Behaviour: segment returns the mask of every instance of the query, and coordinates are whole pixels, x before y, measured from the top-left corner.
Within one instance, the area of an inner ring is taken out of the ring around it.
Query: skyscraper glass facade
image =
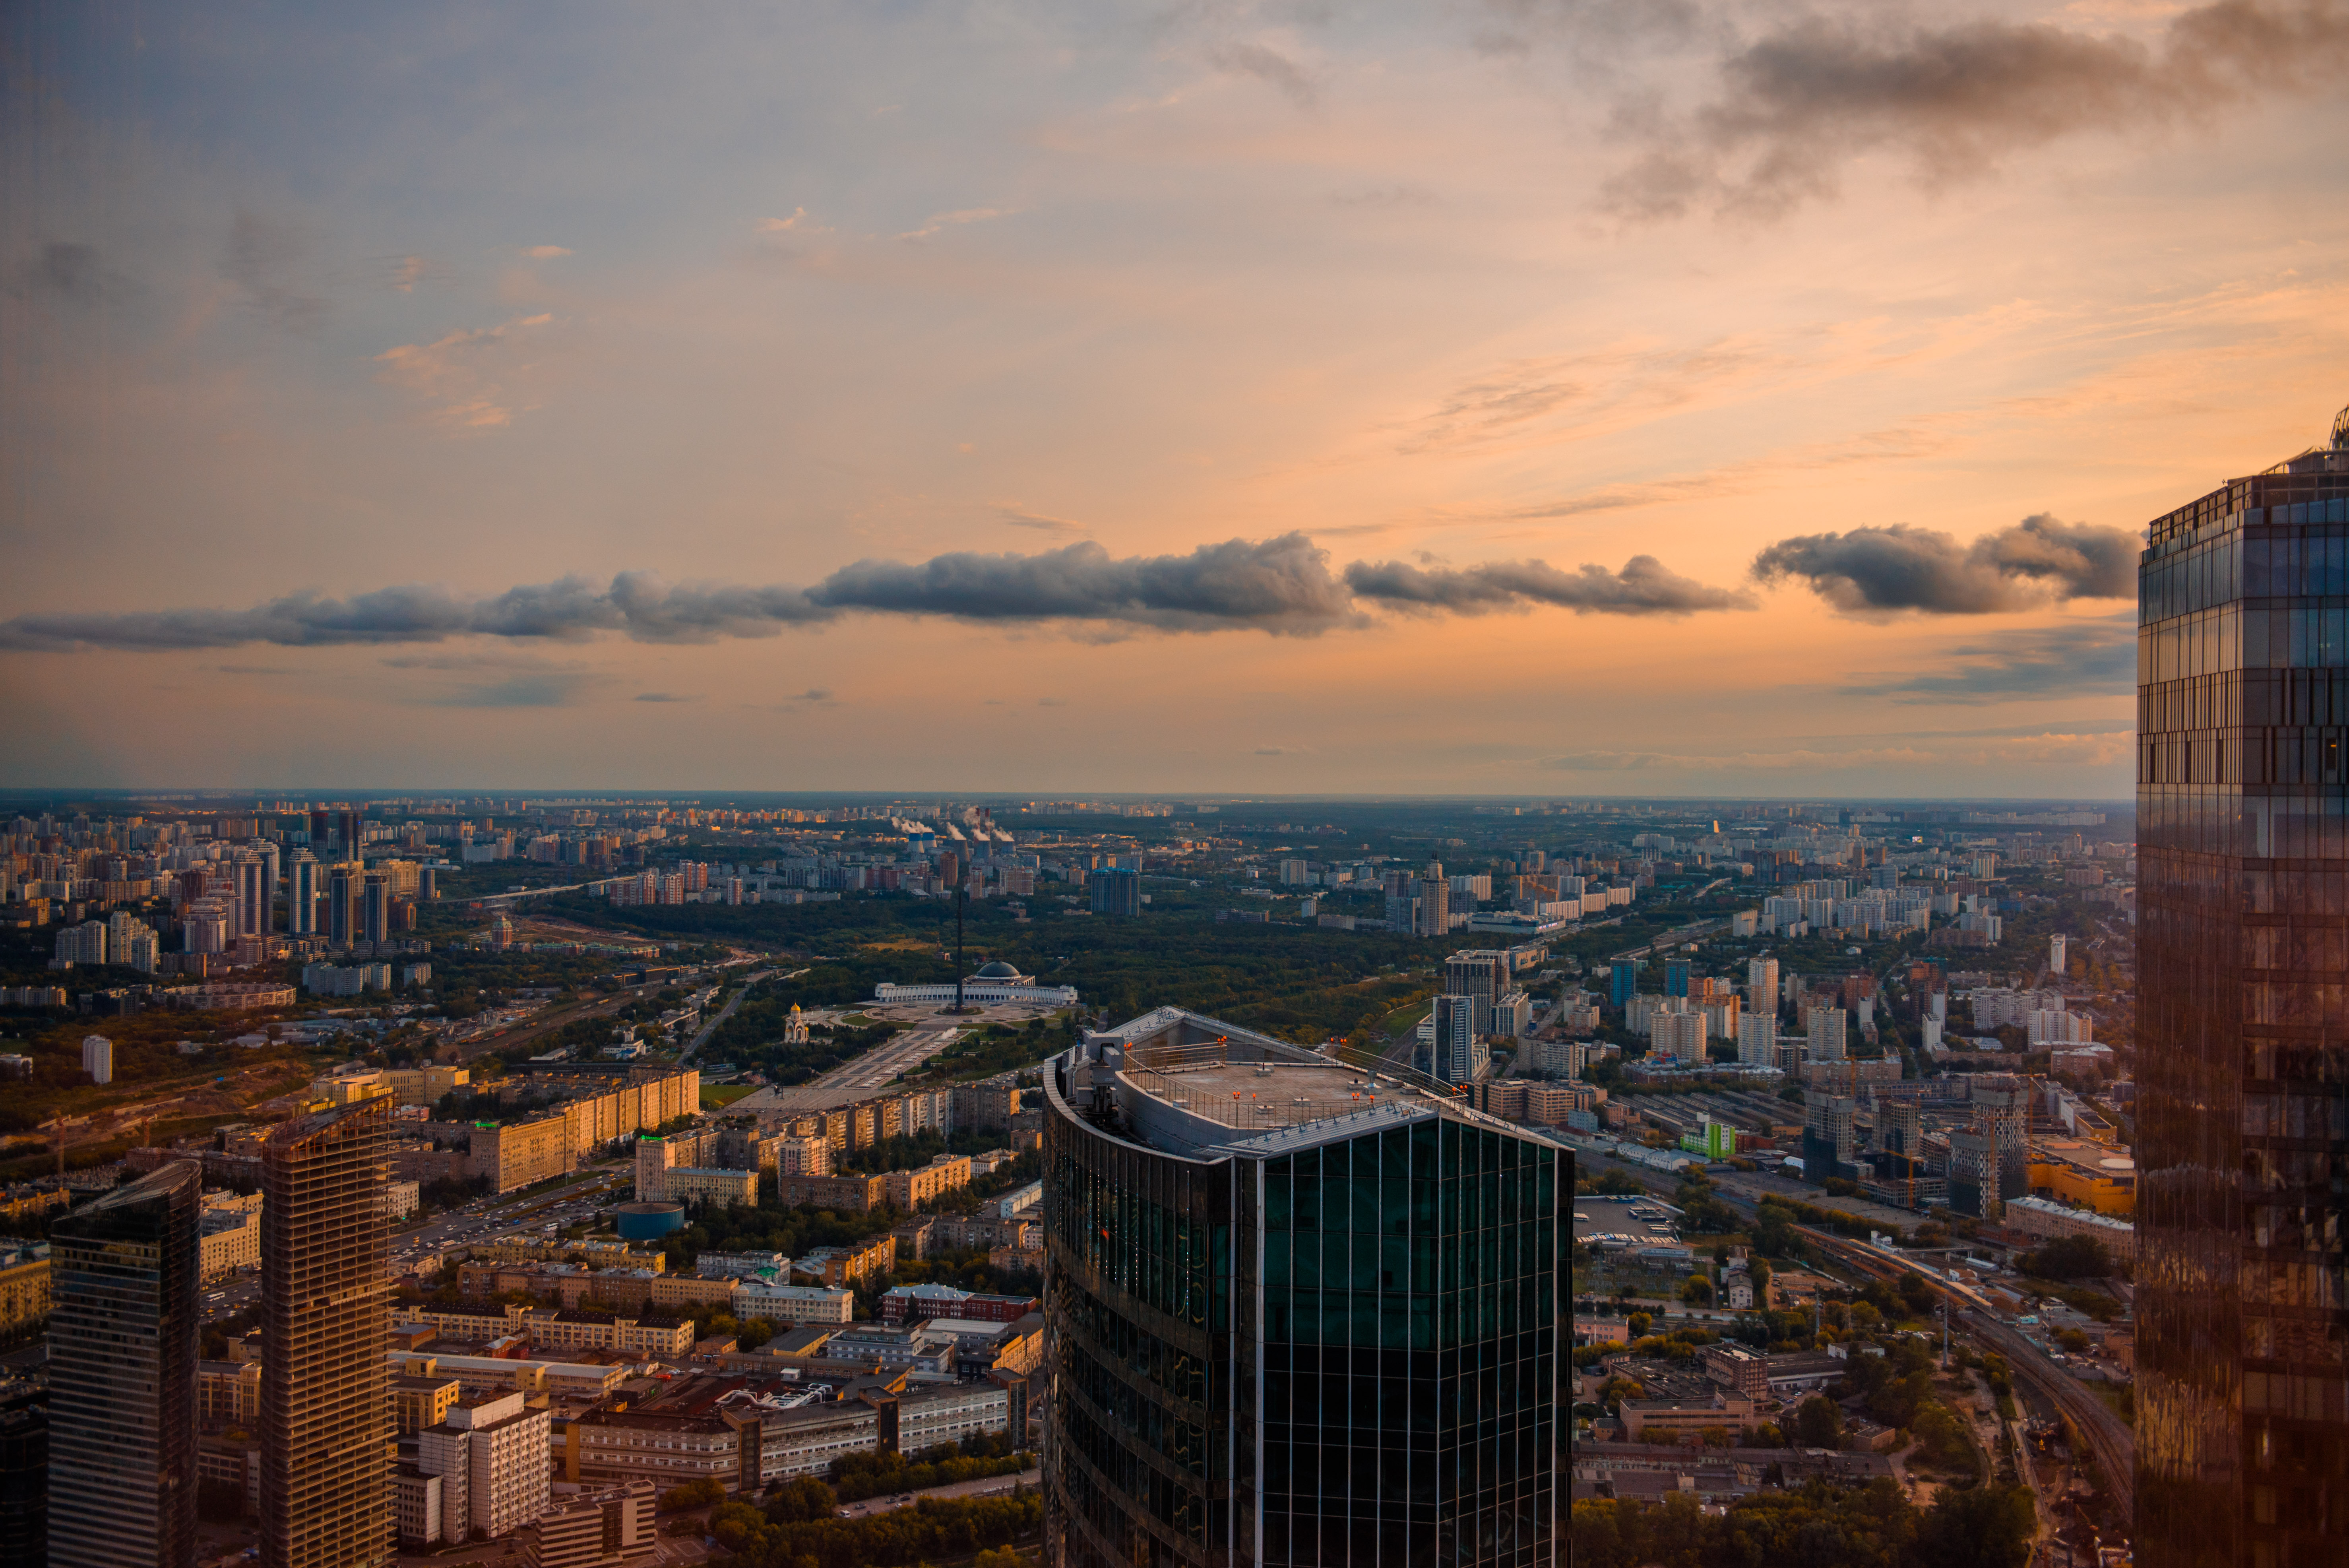
[[[2147,1568],[2303,1568],[2349,1562],[2349,1274],[2344,1274],[2344,1150],[2349,1142],[2349,436],[2335,445],[2225,486],[2152,522],[2140,566],[2138,740],[2139,936],[2137,1562]]]
[[[187,1568],[196,1551],[195,1383],[199,1303],[201,1171],[193,1162],[176,1161],[54,1219],[50,1228],[52,1289],[49,1346],[48,1562],[62,1568]]]
[[[1090,1044],[1047,1068],[1045,1127],[1048,1308],[1054,1348],[1046,1473],[1048,1561],[1071,1568],[1112,1564],[1547,1564],[1564,1559],[1565,1519],[1555,1487],[1572,1156],[1557,1144],[1389,1083],[1370,1109],[1344,1089],[1283,1126],[1281,1112],[1345,1068],[1207,1021],[1227,1059],[1278,1063],[1284,1051],[1314,1064],[1166,1073],[1123,1072],[1124,1055]],[[1203,1111],[1226,1124],[1200,1133]],[[1154,1121],[1162,1104],[1192,1108]]]

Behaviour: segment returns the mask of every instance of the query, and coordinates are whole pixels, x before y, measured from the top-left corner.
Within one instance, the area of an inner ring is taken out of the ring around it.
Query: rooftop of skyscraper
[[[1182,1009],[1164,1006],[1112,1030],[1090,1032],[1079,1050],[1090,1067],[1092,1088],[1114,1094],[1121,1135],[1167,1152],[1194,1158],[1232,1152],[1269,1153],[1359,1135],[1371,1127],[1442,1115],[1524,1131],[1469,1109],[1454,1088],[1404,1065],[1332,1047],[1314,1050]]]

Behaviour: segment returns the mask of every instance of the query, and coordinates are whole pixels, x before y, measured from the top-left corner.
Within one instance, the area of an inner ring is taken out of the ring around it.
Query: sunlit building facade
[[[1047,1311],[1053,1343],[1045,1461],[1046,1562],[1065,1568],[1135,1564],[1551,1564],[1566,1560],[1565,1501],[1557,1487],[1573,1165],[1569,1150],[1526,1129],[1475,1113],[1435,1079],[1352,1065],[1169,1007],[1088,1039],[1045,1068]]]
[[[2144,1568],[2307,1568],[2349,1561],[2349,1274],[2344,1274],[2343,1154],[2349,1134],[2349,410],[2325,447],[2218,490],[2152,522],[2140,566],[2138,762],[2139,915],[2137,1562]]]
[[[390,1099],[381,1095],[342,1109],[299,1117],[273,1128],[263,1145],[260,1452],[260,1568],[381,1568],[391,1558],[394,1527],[391,1477],[392,1411],[385,1347],[388,1332],[388,1219],[385,1146]]]

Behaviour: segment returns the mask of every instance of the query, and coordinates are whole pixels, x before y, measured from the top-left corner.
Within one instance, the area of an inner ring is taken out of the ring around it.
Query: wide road
[[[774,971],[765,969],[745,976],[743,982],[719,1014],[699,1029],[680,1055],[680,1066],[689,1063],[702,1046],[734,1013],[753,985],[768,978]]]

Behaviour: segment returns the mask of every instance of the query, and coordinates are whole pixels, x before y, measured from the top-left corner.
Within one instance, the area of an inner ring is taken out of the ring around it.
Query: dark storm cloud
[[[1845,614],[1879,615],[1907,610],[1951,614],[1990,614],[2037,607],[2055,599],[2130,597],[2140,540],[2129,531],[2065,523],[2047,514],[2037,514],[1965,546],[1945,532],[1902,524],[1795,537],[1775,542],[1758,553],[1752,574],[1764,583],[1798,579]]]
[[[1249,628],[1308,635],[1347,622],[1355,615],[1346,588],[1330,573],[1326,553],[1300,532],[1259,542],[1235,539],[1177,556],[1116,558],[1089,541],[1038,554],[955,552],[916,565],[866,560],[843,568],[809,592],[813,603],[835,609],[950,616],[980,621],[1090,620],[1183,631]]]
[[[1842,165],[1872,150],[1907,154],[1929,184],[1982,174],[2005,155],[2081,131],[2122,130],[2198,119],[2251,98],[2332,90],[2349,58],[2349,0],[2221,0],[2178,14],[2153,48],[2125,36],[2092,35],[2046,24],[1979,20],[1926,28],[1809,16],[1736,47],[1723,59],[1718,97],[1685,120],[1655,128],[1661,144],[1609,184],[1608,204],[1633,217],[1673,217],[1698,204],[1767,218],[1834,190]]]
[[[1753,607],[1750,594],[1698,584],[1640,555],[1615,573],[1589,564],[1569,573],[1534,561],[1450,569],[1356,562],[1340,578],[1310,538],[1297,532],[1263,541],[1231,540],[1178,555],[1116,558],[1091,541],[1033,554],[954,552],[916,563],[865,560],[839,570],[812,587],[666,584],[651,573],[622,573],[602,589],[580,577],[513,588],[491,597],[468,600],[434,586],[401,585],[339,600],[299,593],[244,610],[191,609],[120,614],[30,614],[0,622],[0,652],[175,651],[265,644],[295,647],[439,643],[457,636],[572,642],[614,632],[638,642],[690,643],[767,636],[855,614],[938,616],[986,624],[1075,623],[1170,632],[1247,630],[1301,636],[1370,622],[1362,607],[1466,614],[1546,604],[1585,612],[1651,615]]]
[[[1419,567],[1400,562],[1358,562],[1347,568],[1346,582],[1357,596],[1387,605],[1467,614],[1545,604],[1574,611],[1633,615],[1681,615],[1701,611],[1755,608],[1754,597],[1744,592],[1714,588],[1671,572],[1651,555],[1631,557],[1619,573],[1588,562],[1569,573],[1537,561],[1485,563],[1464,568]]]

